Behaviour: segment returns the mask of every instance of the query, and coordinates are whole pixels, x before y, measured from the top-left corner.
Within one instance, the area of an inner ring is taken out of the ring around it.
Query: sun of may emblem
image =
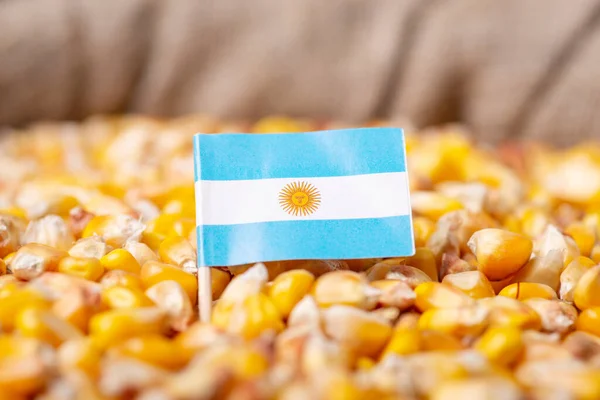
[[[306,182],[292,182],[294,183],[287,184],[281,191],[279,195],[279,202],[284,211],[295,216],[306,216],[315,212],[319,207],[321,200],[319,191],[312,185]]]

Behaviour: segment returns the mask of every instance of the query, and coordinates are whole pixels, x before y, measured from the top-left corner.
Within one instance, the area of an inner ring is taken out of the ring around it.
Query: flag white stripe
[[[407,172],[393,172],[337,177],[300,178],[286,178],[225,181],[201,180],[196,182],[197,197],[197,225],[227,225],[276,221],[317,220],[371,218],[380,218],[410,214]],[[286,185],[294,182],[306,182],[314,186],[320,193],[320,205],[314,213],[306,216],[294,216],[284,211],[279,202],[279,194]]]

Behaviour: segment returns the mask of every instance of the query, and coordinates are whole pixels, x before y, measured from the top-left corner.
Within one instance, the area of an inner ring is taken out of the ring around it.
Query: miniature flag
[[[349,259],[407,256],[414,254],[408,179],[406,169],[403,130],[392,128],[364,128],[291,134],[196,134],[194,140],[195,183],[199,266],[227,266],[267,261],[303,259]]]

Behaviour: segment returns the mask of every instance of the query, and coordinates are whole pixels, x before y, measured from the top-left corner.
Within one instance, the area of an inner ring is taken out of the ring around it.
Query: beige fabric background
[[[139,112],[165,116],[201,111],[225,117],[242,118],[278,113],[300,116],[333,117],[357,121],[377,117],[409,116],[418,126],[463,120],[486,139],[537,138],[565,144],[584,138],[600,138],[600,0],[168,0],[0,0],[0,125],[21,124],[40,119],[78,119],[94,113]]]

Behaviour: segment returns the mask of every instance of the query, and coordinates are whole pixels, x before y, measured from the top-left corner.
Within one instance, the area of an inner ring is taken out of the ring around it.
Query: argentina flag
[[[395,128],[361,128],[303,133],[269,134],[198,134],[194,136],[195,182],[199,266],[228,266],[267,261],[307,259],[353,259],[405,256],[414,254],[414,244],[403,131]]]

